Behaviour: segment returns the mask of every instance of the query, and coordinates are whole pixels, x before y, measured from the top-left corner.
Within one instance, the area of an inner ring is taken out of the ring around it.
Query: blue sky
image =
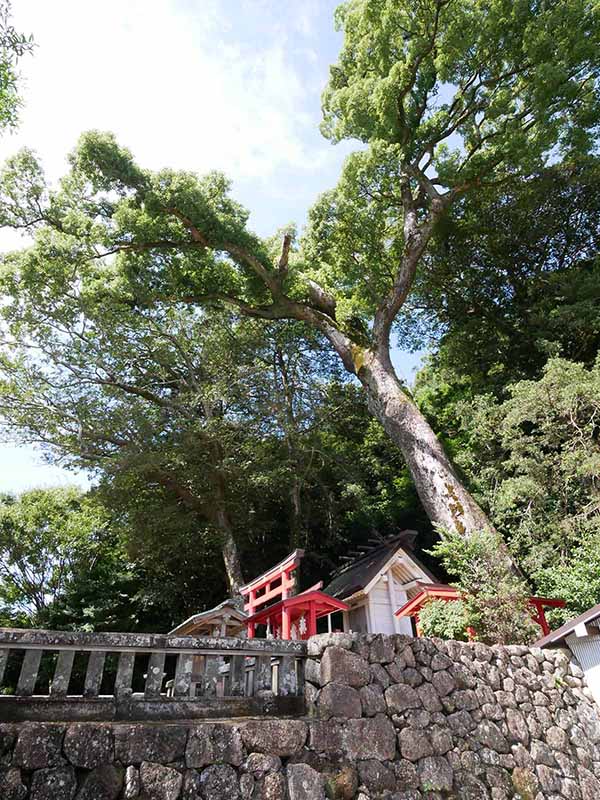
[[[66,168],[65,158],[82,131],[93,128],[113,131],[144,166],[224,171],[233,181],[233,193],[251,212],[250,226],[265,236],[291,221],[301,226],[318,193],[334,185],[349,144],[333,146],[319,134],[321,92],[341,43],[341,35],[333,30],[333,13],[338,0],[153,0],[103,0],[102,4],[72,0],[21,0],[13,5],[16,28],[33,33],[38,45],[34,55],[22,62],[24,107],[18,132],[0,139],[0,161],[24,145],[40,154],[50,179],[57,180]],[[0,444],[0,491],[18,491],[28,487],[86,480],[44,463],[41,455],[28,447]],[[410,381],[418,358],[409,354],[395,354],[400,374]],[[0,231],[0,251],[21,244],[12,232]]]

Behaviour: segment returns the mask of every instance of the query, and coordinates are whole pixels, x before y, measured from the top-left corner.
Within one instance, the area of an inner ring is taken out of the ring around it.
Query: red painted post
[[[282,627],[281,638],[285,640],[290,640],[290,618],[288,609],[286,609],[284,604],[282,608]]]
[[[317,634],[317,624],[316,609],[316,605],[314,601],[310,601],[309,604],[308,634],[308,638]]]

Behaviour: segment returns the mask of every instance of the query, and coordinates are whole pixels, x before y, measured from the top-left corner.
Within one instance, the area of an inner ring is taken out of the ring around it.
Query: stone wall
[[[547,800],[596,800],[600,799],[600,712],[589,698],[580,670],[561,653],[516,647],[496,648],[434,640],[336,634],[312,638],[306,668],[307,717],[302,719],[250,719],[214,722],[164,723],[0,723],[0,800],[248,800],[364,800],[383,797],[392,800],[438,800],[442,798]]]
[[[583,681],[583,673],[563,652],[515,646],[499,647],[396,636],[352,636],[342,634],[310,640],[306,690],[309,712],[321,719],[311,724],[310,749],[326,759],[336,752],[349,760],[358,771],[359,791],[367,797],[391,796],[398,800],[445,797],[538,800],[597,800],[600,796],[600,712]]]

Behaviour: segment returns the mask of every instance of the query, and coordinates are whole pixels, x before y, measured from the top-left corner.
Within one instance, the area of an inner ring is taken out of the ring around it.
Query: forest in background
[[[349,158],[338,187],[317,200],[301,237],[291,228],[263,242],[246,229],[247,212],[232,200],[224,176],[142,171],[110,135],[91,132],[81,138],[59,190],[49,188],[34,154],[23,150],[5,165],[0,180],[2,225],[36,232],[33,247],[4,255],[0,280],[4,345],[0,366],[0,410],[7,431],[38,445],[65,464],[92,472],[95,487],[84,496],[72,489],[40,490],[2,499],[0,510],[0,617],[3,624],[45,627],[165,631],[192,613],[214,606],[234,588],[299,546],[306,550],[303,584],[326,578],[350,550],[408,527],[418,530],[417,553],[443,579],[443,567],[429,554],[451,514],[427,491],[426,470],[398,421],[402,404],[436,451],[441,480],[450,475],[469,513],[466,534],[489,518],[532,592],[566,599],[568,616],[600,601],[600,192],[600,161],[593,153],[598,101],[564,89],[585,70],[598,79],[593,37],[574,49],[570,38],[589,22],[574,1],[560,18],[495,21],[515,37],[487,78],[481,77],[483,53],[499,32],[486,22],[476,51],[438,63],[436,36],[454,41],[465,22],[456,6],[432,0],[413,19],[399,80],[408,116],[390,123],[388,97],[366,89],[348,56],[368,59],[406,24],[404,4],[395,4],[359,42],[360,25],[347,28],[345,47],[324,96],[326,136],[360,138],[369,148]],[[430,352],[412,387],[395,385],[393,412],[377,371],[389,355],[390,338],[403,348]],[[535,49],[533,67],[523,57],[524,22],[555,31],[554,50]],[[451,76],[460,89],[454,102],[426,116],[433,85]],[[13,31],[4,44],[6,68],[25,53],[27,41]],[[459,129],[466,143],[462,162],[443,143]],[[15,82],[6,111],[4,125],[13,124],[18,108]],[[498,86],[515,93],[515,109],[529,102],[526,118],[515,111]],[[373,2],[348,5],[359,24]],[[393,68],[376,60],[386,92]],[[440,172],[433,183],[421,157]],[[522,84],[505,67],[512,57]],[[549,57],[559,77],[548,78]],[[550,164],[545,155],[562,141]]]

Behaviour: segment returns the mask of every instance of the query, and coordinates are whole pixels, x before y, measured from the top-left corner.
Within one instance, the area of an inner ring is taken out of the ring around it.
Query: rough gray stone
[[[483,720],[477,727],[475,735],[478,740],[483,744],[499,753],[506,753],[510,752],[510,748],[508,742],[497,725],[493,722],[488,720]]]
[[[318,660],[307,658],[304,664],[305,674],[305,680],[310,683],[319,686],[321,685],[320,670],[320,661]]]
[[[434,673],[432,677],[432,683],[436,691],[440,697],[444,697],[452,692],[456,689],[456,681],[448,671],[444,670],[439,671]]]
[[[530,750],[531,756],[536,764],[541,764],[552,767],[556,766],[556,760],[552,751],[546,743],[540,740],[531,740]]]
[[[535,800],[539,789],[539,783],[535,774],[529,769],[521,767],[515,767],[511,777],[514,789],[524,800]]]
[[[201,800],[201,782],[200,773],[193,769],[189,769],[184,773],[181,794],[181,800]],[[252,780],[252,787],[254,782]]]
[[[385,699],[389,712],[393,714],[397,714],[411,708],[419,708],[421,705],[421,700],[416,690],[410,686],[402,684],[394,684],[385,690]]]
[[[554,750],[561,751],[565,753],[569,753],[569,738],[564,730],[556,726],[552,726],[546,730],[546,740],[549,746]]]
[[[28,794],[27,787],[23,784],[20,769],[14,768],[0,770],[0,797],[4,800],[25,800]]]
[[[330,754],[343,752],[344,746],[344,732],[343,725],[339,722],[332,720],[327,721],[315,721],[310,723],[310,732],[309,745],[312,750],[318,753],[326,753]]]
[[[14,726],[0,723],[0,766],[9,766],[12,758],[12,753],[17,736],[16,728]]]
[[[480,704],[476,692],[469,689],[454,692],[452,698],[454,702],[456,709],[462,709],[468,711],[478,708]]]
[[[77,787],[74,769],[68,765],[63,767],[45,768],[36,770],[33,774],[30,790],[30,796],[31,800],[73,800]]]
[[[401,682],[410,686],[416,687],[422,684],[424,679],[420,671],[411,667],[407,667],[402,670],[401,677]],[[428,669],[425,667],[421,667],[422,672]]]
[[[563,778],[561,781],[561,785],[560,794],[569,800],[581,800],[581,791],[578,782],[570,778]]]
[[[272,719],[251,720],[241,728],[242,740],[248,751],[265,753],[280,756],[290,756],[299,751],[306,742],[308,730],[305,722],[301,720],[283,719],[278,720]]]
[[[578,710],[578,720],[588,738],[594,743],[600,743],[600,711],[594,706],[582,703]]]
[[[111,764],[104,764],[94,768],[87,774],[77,795],[77,800],[117,800],[123,785],[123,770],[117,768]]]
[[[452,770],[446,758],[439,756],[429,756],[420,761],[418,767],[418,771],[421,783],[421,788],[428,791],[448,791],[452,789],[453,779],[453,775]]]
[[[437,755],[443,755],[453,748],[453,738],[448,728],[442,728],[435,726],[430,729],[429,733],[434,753]]]
[[[388,673],[384,667],[380,664],[375,663],[370,665],[371,678],[372,682],[380,685],[384,689],[388,687],[391,683],[391,679]]]
[[[516,709],[508,708],[506,712],[507,725],[510,738],[513,742],[520,742],[526,746],[529,741],[529,730],[525,718],[521,712]]]
[[[201,794],[204,800],[240,800],[240,790],[238,777],[234,768],[229,765],[214,765],[205,769],[201,774]]]
[[[288,791],[290,800],[325,800],[325,782],[323,776],[307,764],[289,764],[286,769],[288,781]]]
[[[144,761],[162,763],[169,763],[184,757],[187,737],[187,728],[182,725],[168,725],[131,724],[133,725],[120,725],[114,728],[114,736],[115,758],[125,765],[140,764]]]
[[[542,790],[547,793],[552,792],[559,792],[561,787],[561,775],[560,771],[542,764],[536,766],[536,773]]]
[[[357,770],[352,764],[341,762],[334,765],[330,764],[324,766],[325,790],[327,797],[336,800],[354,800],[358,791],[359,782]]]
[[[418,687],[416,691],[423,706],[427,711],[442,711],[442,705],[436,691],[430,683],[424,683]]]
[[[349,686],[335,683],[328,683],[320,692],[317,705],[319,716],[325,719],[332,717],[340,717],[348,719],[361,717],[362,713],[362,709],[361,698],[357,690]],[[363,686],[363,690],[367,688]]]
[[[358,771],[360,779],[360,783],[370,792],[376,794],[380,794],[387,791],[393,791],[396,787],[396,776],[393,770],[376,760],[366,760],[358,763]]]
[[[362,707],[362,714],[368,717],[373,716],[379,713],[385,713],[386,709],[386,704],[382,687],[376,683],[372,683],[358,690]]]
[[[369,661],[372,663],[379,663],[384,664],[389,663],[395,659],[395,651],[394,642],[391,637],[380,634],[376,635],[371,643],[369,651]]]
[[[468,712],[461,710],[449,715],[447,719],[448,724],[453,731],[460,736],[466,737],[469,732],[473,731],[476,727],[476,724]]]
[[[125,800],[133,800],[139,796],[140,792],[140,785],[139,770],[132,765],[131,765],[126,768],[124,783],[124,796]]]
[[[179,796],[183,780],[182,775],[176,770],[158,763],[152,763],[143,761],[141,765],[139,773],[142,793],[145,799],[150,800],[176,800]]]
[[[51,724],[27,723],[20,729],[11,764],[29,770],[35,770],[64,764],[64,759],[61,753],[64,731],[64,726]]]
[[[437,652],[432,656],[431,665],[432,671],[447,670],[453,665],[453,661],[447,656],[441,652]]]
[[[396,754],[396,735],[394,727],[390,720],[385,715],[378,715],[372,718],[350,720],[344,725],[343,732],[344,749],[351,761],[373,759],[384,761],[393,760]]]
[[[326,633],[314,636],[309,639],[307,647],[307,652],[310,657],[316,657],[321,656],[324,651],[329,647],[333,646],[351,651],[355,642],[355,636],[348,633]]]
[[[64,753],[68,760],[73,766],[88,769],[92,769],[103,764],[109,764],[113,759],[114,753],[112,731],[108,726],[93,725],[89,723],[75,723],[68,726],[64,738],[63,747]]]
[[[337,646],[326,648],[321,661],[321,679],[322,685],[333,682],[347,685],[356,688],[369,684],[371,673],[368,662],[356,654]]]
[[[600,779],[589,770],[581,766],[577,766],[577,771],[582,800],[597,800],[600,793]]]
[[[406,727],[401,730],[398,737],[400,751],[403,758],[413,762],[419,761],[421,759],[433,755],[434,752],[432,743],[428,733],[420,729]]]
[[[240,790],[241,800],[251,800],[254,793],[255,785],[255,781],[254,777],[250,774],[245,774],[241,776],[239,786],[240,784]]]
[[[396,776],[397,786],[398,789],[417,789],[419,785],[419,779],[415,765],[410,760],[403,759],[394,762],[394,771]]]
[[[230,725],[214,723],[216,724],[207,724],[191,729],[188,736],[185,757],[187,766],[191,768],[198,768],[217,763],[226,763],[238,766],[243,762],[243,747],[239,728]]]
[[[243,770],[251,774],[257,779],[264,777],[267,773],[281,770],[281,759],[277,756],[260,753],[251,753],[243,764]]]
[[[260,800],[287,800],[286,781],[282,773],[268,773],[257,785],[253,799]]]
[[[460,786],[460,800],[489,800],[490,794],[485,784],[474,775],[468,772],[458,771],[455,777],[457,786]]]

